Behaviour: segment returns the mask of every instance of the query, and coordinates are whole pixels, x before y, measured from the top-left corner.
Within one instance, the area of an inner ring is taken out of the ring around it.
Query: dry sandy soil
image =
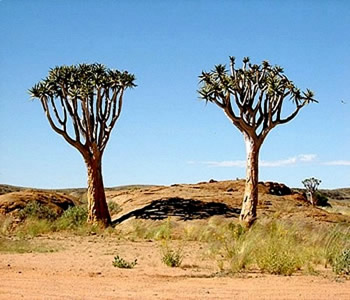
[[[158,242],[131,242],[119,241],[115,238],[94,236],[86,237],[64,237],[56,236],[36,238],[36,242],[42,243],[48,248],[60,250],[52,253],[7,254],[0,254],[0,299],[328,299],[350,299],[350,280],[337,279],[331,275],[325,277],[317,276],[294,275],[290,277],[266,275],[259,273],[246,274],[244,278],[214,275],[218,268],[212,262],[203,258],[201,246],[198,242],[188,243],[184,249],[185,255],[182,268],[170,268],[162,264]],[[112,266],[113,257],[117,253],[128,260],[138,259],[138,264],[132,269],[120,269]]]
[[[140,241],[120,240],[116,237],[95,235],[83,237],[57,234],[38,237],[29,242],[39,245],[43,249],[55,251],[43,253],[10,254],[0,253],[0,299],[328,299],[350,299],[350,280],[335,277],[330,271],[323,272],[321,276],[304,275],[300,273],[289,277],[269,275],[253,272],[237,277],[219,275],[216,262],[204,255],[206,245],[199,242],[186,242],[184,249],[184,259],[181,268],[169,268],[161,262],[160,244],[156,241]],[[130,189],[107,190],[108,200],[118,203],[123,210],[113,217],[120,228],[126,227],[134,218],[149,219],[146,223],[172,216],[176,217],[177,222],[207,222],[207,218],[217,214],[226,218],[236,218],[239,211],[244,181],[228,181],[189,185],[177,185],[170,187],[146,187]],[[272,216],[285,219],[300,220],[311,225],[350,222],[350,217],[345,215],[330,213],[321,209],[310,207],[300,194],[279,196],[271,194],[271,188],[266,185],[260,185],[259,216]],[[112,262],[116,254],[130,261],[137,258],[138,264],[132,269],[121,269],[113,267]]]

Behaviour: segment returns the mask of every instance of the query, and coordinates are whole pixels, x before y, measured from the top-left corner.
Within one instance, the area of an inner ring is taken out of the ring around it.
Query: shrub
[[[316,201],[316,205],[319,206],[323,206],[321,207],[327,206],[331,206],[328,203],[328,197],[323,194],[319,192],[316,192],[315,197]]]
[[[114,257],[114,261],[112,263],[114,267],[130,269],[134,267],[137,263],[137,259],[136,258],[133,262],[129,262],[122,258],[118,255]]]
[[[57,221],[57,228],[62,230],[67,229],[73,229],[83,225],[86,223],[88,214],[87,207],[86,205],[80,205],[82,206],[77,206],[71,207],[65,211],[62,215]]]
[[[58,218],[58,215],[56,211],[51,208],[40,203],[36,201],[28,203],[20,212],[18,216],[22,219],[30,218],[43,219],[50,220],[54,220]]]
[[[342,274],[346,275],[350,275],[350,248],[348,248],[344,250],[337,256],[336,257],[332,265],[333,269],[334,272],[339,275]]]
[[[157,239],[161,239],[162,241],[161,248],[162,258],[162,262],[166,265],[170,267],[178,267],[181,265],[183,258],[183,246],[181,246],[176,249],[172,249],[170,246],[170,240],[172,237],[172,231],[173,227],[170,216],[168,217],[166,221],[155,231],[153,233],[154,238]]]
[[[170,267],[178,267],[181,265],[183,258],[183,249],[184,248],[180,247],[177,249],[172,249],[169,245],[167,241],[164,241],[162,247],[162,262],[166,265]]]

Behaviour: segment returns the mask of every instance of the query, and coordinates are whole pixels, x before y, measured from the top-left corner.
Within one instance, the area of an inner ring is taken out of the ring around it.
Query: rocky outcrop
[[[76,200],[72,197],[63,194],[52,192],[47,192],[37,191],[27,190],[29,191],[14,192],[5,194],[0,196],[0,214],[9,214],[13,215],[16,214],[27,205],[32,202],[37,202],[55,211],[59,216],[65,210],[72,206],[75,206]]]
[[[273,182],[263,182],[259,183],[261,184],[268,188],[268,193],[273,195],[280,196],[290,195],[293,193],[291,189],[287,186],[281,183]]]

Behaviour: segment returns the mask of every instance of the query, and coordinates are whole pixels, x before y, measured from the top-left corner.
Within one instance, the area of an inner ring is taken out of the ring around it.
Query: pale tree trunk
[[[244,136],[246,147],[247,160],[246,163],[246,180],[245,189],[242,206],[240,217],[240,220],[244,222],[248,226],[252,225],[256,219],[256,215],[258,200],[258,178],[259,160],[259,156],[260,144],[255,140],[247,135]]]
[[[108,226],[111,222],[111,218],[109,212],[106,200],[104,188],[102,175],[102,171],[101,158],[93,158],[86,160],[87,171],[88,175],[88,188],[87,192],[88,204],[88,223],[98,223],[104,226]]]

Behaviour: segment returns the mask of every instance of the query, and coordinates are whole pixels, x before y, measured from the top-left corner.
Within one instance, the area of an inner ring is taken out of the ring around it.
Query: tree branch
[[[64,138],[68,143],[74,147],[84,156],[86,155],[86,152],[83,146],[80,142],[74,140],[68,135],[65,125],[63,129],[58,128],[55,124],[51,117],[50,112],[47,101],[47,99],[48,98],[44,97],[40,99],[42,104],[43,109],[46,114],[46,116],[51,127],[54,131],[64,137]]]
[[[53,97],[49,97],[50,99],[51,105],[52,107],[57,120],[58,120],[59,123],[63,126],[67,125],[66,124],[63,119],[62,121],[57,110]]]
[[[288,117],[284,119],[280,119],[278,123],[279,124],[283,124],[287,123],[293,119],[294,118],[295,118],[298,113],[303,106],[305,106],[306,102],[303,102],[303,104],[299,105],[298,104],[294,112]]]
[[[103,131],[100,131],[100,136],[102,139],[100,145],[99,143],[99,148],[101,152],[103,152],[106,146],[110,136],[110,134],[116,122],[120,116],[122,108],[123,100],[123,96],[125,88],[125,87],[118,90],[115,90],[113,96],[113,105],[112,118],[109,125],[107,125],[107,119],[106,122],[106,129],[105,127]],[[117,101],[118,103],[118,110],[117,107]],[[119,97],[118,98],[119,91],[120,93]]]

